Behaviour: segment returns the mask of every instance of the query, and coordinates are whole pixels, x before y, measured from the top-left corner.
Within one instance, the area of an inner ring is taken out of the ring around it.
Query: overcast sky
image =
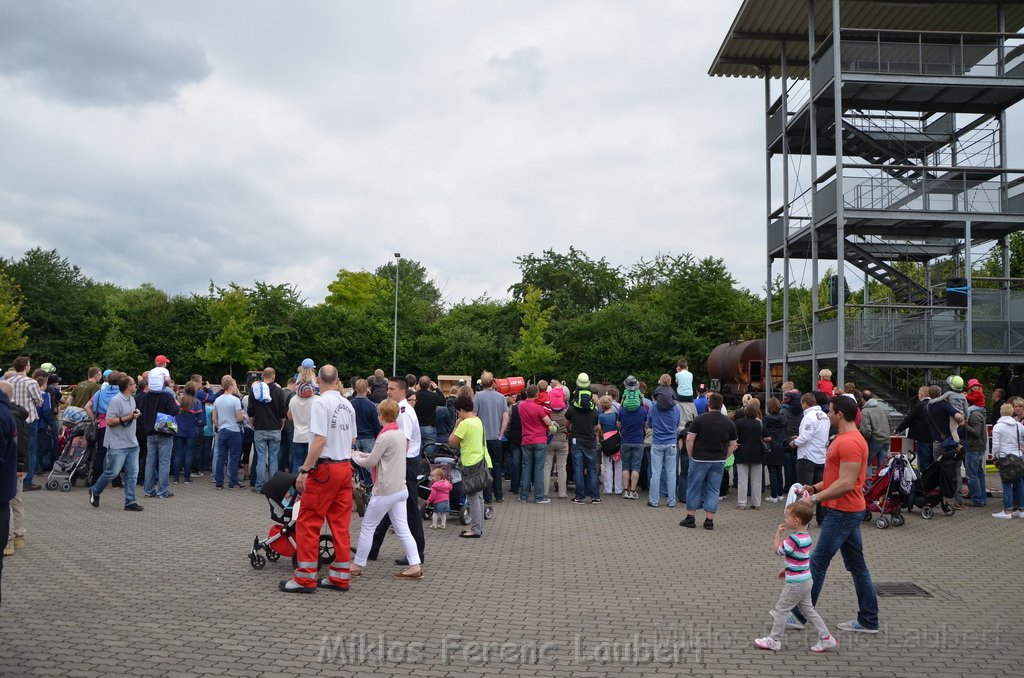
[[[764,277],[763,85],[760,81],[710,78],[706,72],[741,1],[620,0],[367,2],[234,0],[169,2],[0,0],[0,239],[3,256],[18,256],[30,247],[56,248],[95,279],[132,287],[148,281],[173,294],[204,291],[208,283],[293,282],[310,302],[320,302],[339,268],[372,270],[399,253],[424,264],[451,303],[480,296],[507,297],[506,287],[519,279],[515,256],[572,246],[623,267],[660,251],[722,257],[741,284],[760,293]]]

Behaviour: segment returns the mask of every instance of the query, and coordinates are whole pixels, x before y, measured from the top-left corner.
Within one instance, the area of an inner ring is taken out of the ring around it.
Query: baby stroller
[[[250,564],[254,569],[263,570],[268,560],[274,562],[285,556],[291,558],[293,570],[297,565],[297,552],[294,531],[300,508],[300,495],[295,486],[297,474],[278,472],[261,487],[260,493],[267,497],[271,511],[271,518],[275,524],[271,526],[267,538],[261,540],[257,535],[249,555]],[[321,534],[319,544],[319,561],[322,566],[328,564],[334,560],[333,538],[328,534]]]
[[[67,430],[65,443],[60,456],[54,463],[53,467],[47,478],[45,485],[47,490],[54,490],[59,489],[64,492],[69,492],[78,479],[86,479],[90,472],[96,437],[96,425],[92,422],[87,420],[76,423]]]
[[[913,491],[916,475],[909,460],[903,454],[893,454],[870,480],[864,491],[866,504],[865,522],[872,520],[874,513],[880,514],[874,525],[879,529],[886,529],[890,524],[895,527],[901,526],[906,522],[901,512],[904,505],[909,503]]]
[[[948,516],[952,516],[955,512],[954,507],[948,502],[947,497],[954,500],[958,493],[960,483],[959,470],[963,457],[962,447],[951,447],[944,450],[937,460],[924,471],[920,480],[916,482],[912,501],[913,505],[921,509],[921,516],[925,519],[931,519],[934,514],[933,507],[940,506],[943,513]]]
[[[453,487],[450,497],[450,515],[459,519],[461,525],[468,525],[470,521],[469,509],[465,495],[462,489],[461,474],[458,451],[443,444],[437,444],[425,453],[421,471],[417,476],[418,484],[417,491],[421,516],[425,520],[431,520],[434,508],[425,504],[430,495],[431,479],[431,474],[434,470],[439,468],[443,470],[447,479],[451,482]],[[485,505],[484,512],[484,519],[491,519],[493,512],[493,507]]]

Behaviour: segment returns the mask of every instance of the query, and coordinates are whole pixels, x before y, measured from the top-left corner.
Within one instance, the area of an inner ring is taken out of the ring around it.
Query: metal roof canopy
[[[744,0],[709,70],[711,76],[740,77],[764,77],[766,69],[770,77],[781,77],[780,63],[782,43],[786,44],[787,76],[791,79],[807,79],[808,0]],[[919,32],[991,33],[998,31],[998,2],[994,0],[841,0],[841,28],[872,30],[901,30]],[[815,26],[816,42],[819,46],[832,32],[832,3],[828,0],[817,0],[815,4]],[[1015,32],[1024,27],[1024,0],[1002,0],[1006,32]]]

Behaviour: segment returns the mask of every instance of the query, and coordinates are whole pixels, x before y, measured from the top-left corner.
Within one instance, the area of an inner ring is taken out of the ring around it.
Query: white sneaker
[[[837,647],[838,643],[833,636],[830,635],[820,639],[815,645],[810,648],[811,651],[821,653]]]
[[[753,641],[755,647],[766,650],[777,651],[781,650],[781,642],[772,638],[768,637],[758,638]]]
[[[1012,516],[1016,518],[1024,518],[1024,510],[1016,510],[1012,512]]]
[[[1000,512],[992,514],[992,518],[1003,519],[1012,519],[1013,513],[1008,512],[1004,510]]]

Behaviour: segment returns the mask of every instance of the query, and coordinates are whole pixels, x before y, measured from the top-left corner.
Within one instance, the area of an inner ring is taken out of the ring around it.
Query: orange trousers
[[[350,581],[350,541],[349,530],[352,506],[352,467],[350,462],[344,461],[339,463],[319,464],[308,474],[301,500],[299,515],[296,523],[295,536],[297,547],[297,566],[293,580],[302,587],[312,588],[317,586],[320,534],[325,518],[332,534],[335,558],[328,566],[328,578],[333,585],[348,589]]]

